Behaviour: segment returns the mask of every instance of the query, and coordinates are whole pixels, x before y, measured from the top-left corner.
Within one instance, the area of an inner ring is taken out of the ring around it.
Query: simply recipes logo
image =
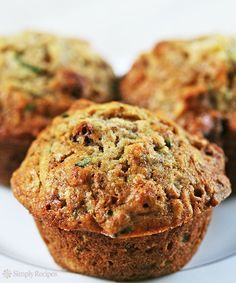
[[[35,277],[40,278],[46,278],[57,277],[58,275],[58,273],[54,271],[45,271],[33,270],[35,271],[30,270],[26,271],[12,270],[8,269],[4,269],[1,273],[2,273],[3,278],[8,279],[15,277],[16,278],[25,278],[25,279],[29,278],[31,279]]]

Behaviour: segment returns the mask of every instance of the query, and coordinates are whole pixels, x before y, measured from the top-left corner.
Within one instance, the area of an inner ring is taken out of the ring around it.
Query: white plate
[[[1,2],[0,17],[0,33],[5,34],[25,29],[38,29],[70,35],[76,35],[90,40],[97,50],[103,54],[113,65],[118,75],[126,71],[137,54],[150,47],[157,41],[164,38],[186,37],[215,32],[220,32],[236,35],[235,16],[236,4],[234,0],[200,0],[196,1],[182,0],[128,0],[124,1],[114,0],[10,0]],[[13,197],[9,189],[0,187],[0,282],[31,282],[41,282],[45,279],[49,282],[103,282],[101,280],[67,272],[63,270],[54,263],[38,233],[30,215]],[[231,197],[215,210],[214,216],[208,232],[198,252],[187,266],[181,272],[159,279],[150,280],[157,282],[180,283],[189,282],[209,282],[220,283],[235,282],[236,274],[236,227],[235,223],[236,207],[236,197]]]

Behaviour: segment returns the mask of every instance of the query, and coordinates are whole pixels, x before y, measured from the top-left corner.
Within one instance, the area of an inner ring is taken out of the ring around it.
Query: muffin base
[[[64,268],[74,272],[119,281],[127,281],[162,276],[176,271],[180,269],[192,258],[204,236],[211,217],[212,210],[208,209],[207,211],[197,216],[191,221],[179,227],[164,232],[149,236],[128,238],[111,238],[101,234],[79,231],[68,231],[62,230],[56,227],[49,226],[39,220],[35,219],[39,231],[56,263]]]
[[[1,141],[0,144],[0,184],[7,186],[11,185],[10,184],[10,179],[13,172],[19,167],[25,156],[30,145],[30,142],[18,142],[20,143],[15,142],[11,142]]]

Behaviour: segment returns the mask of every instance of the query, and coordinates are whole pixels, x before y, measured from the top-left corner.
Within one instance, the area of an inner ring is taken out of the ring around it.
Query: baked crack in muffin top
[[[73,109],[54,119],[52,125],[45,129],[33,143],[22,165],[13,175],[12,184],[16,198],[37,218],[66,230],[82,230],[101,233],[111,237],[123,237],[140,236],[158,233],[181,225],[209,208],[217,205],[230,194],[230,184],[224,173],[224,157],[221,149],[205,140],[189,135],[172,121],[143,109],[116,102],[104,104],[85,104],[85,109]]]
[[[19,34],[0,38],[0,138],[9,140],[24,137],[35,137],[41,129],[45,127],[53,117],[67,110],[76,99],[81,98],[87,98],[99,102],[104,102],[113,99],[112,87],[114,76],[112,69],[102,58],[93,51],[87,42],[77,39],[60,37],[45,33],[33,32],[24,32]]]

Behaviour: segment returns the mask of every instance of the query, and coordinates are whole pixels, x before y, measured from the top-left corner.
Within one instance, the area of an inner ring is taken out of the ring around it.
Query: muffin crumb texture
[[[73,103],[80,98],[90,99],[97,102],[105,102],[114,99],[113,86],[115,78],[112,69],[100,56],[96,54],[88,43],[82,40],[62,37],[50,34],[30,31],[21,33],[15,35],[0,37],[0,150],[1,154],[0,173],[0,183],[9,186],[9,181],[12,174],[20,165],[31,143],[39,133],[43,129],[49,124],[54,117],[61,114],[70,108]]]
[[[112,69],[91,47],[87,42],[79,39],[62,37],[46,33],[42,33],[33,31],[29,31],[10,36],[0,37],[0,137],[2,140],[35,138],[40,131],[50,122],[52,118],[67,110],[76,99],[83,98],[90,99],[97,102],[103,102],[111,100],[115,97],[112,91],[113,87],[114,75]]]
[[[141,106],[154,110],[162,110],[169,114],[172,118],[177,118],[189,112],[193,111],[197,113],[203,111],[218,111],[223,113],[227,113],[229,109],[236,109],[235,73],[236,53],[236,39],[219,35],[212,35],[189,40],[175,40],[163,41],[155,45],[153,49],[141,55],[134,63],[131,69],[121,81],[120,87],[123,100],[129,103]]]
[[[119,238],[136,237],[160,233],[184,224],[218,204],[230,194],[230,184],[224,173],[224,157],[221,149],[205,140],[189,135],[174,123],[162,117],[146,110],[116,102],[104,104],[85,104],[84,109],[78,109],[74,106],[70,111],[54,119],[52,125],[42,132],[31,147],[24,162],[14,174],[12,180],[12,185],[15,196],[31,213],[45,225],[54,226],[62,230],[94,232],[103,234],[113,238]]]
[[[187,40],[175,40],[163,41],[155,45],[153,49],[143,54],[137,58],[130,70],[122,79],[120,85],[121,95],[124,102],[143,107],[152,110],[164,111],[169,117],[173,118],[188,131],[193,134],[197,134],[206,138],[222,147],[227,157],[227,174],[230,178],[233,188],[236,187],[235,169],[236,151],[236,128],[235,124],[236,102],[236,38],[219,35],[208,35],[208,36]]]

